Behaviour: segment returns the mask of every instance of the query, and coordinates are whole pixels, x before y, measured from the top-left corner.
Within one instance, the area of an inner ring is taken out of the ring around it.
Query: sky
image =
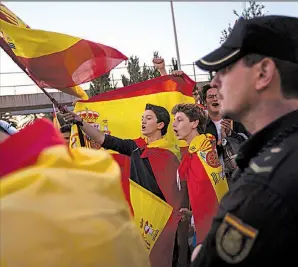
[[[63,33],[79,37],[114,47],[127,56],[135,55],[139,57],[141,64],[152,65],[153,52],[158,51],[165,60],[166,64],[171,64],[171,58],[176,56],[176,52],[173,29],[170,2],[146,2],[142,1],[130,2],[4,2],[5,5],[32,28]],[[245,2],[188,2],[174,2],[174,8],[179,48],[182,70],[193,79],[196,73],[196,81],[203,80],[207,75],[196,67],[194,72],[192,63],[219,46],[219,42],[222,30],[228,27],[229,23],[234,24],[236,17],[233,13],[234,8],[240,14]],[[20,70],[2,49],[0,55],[0,95],[34,93],[41,92],[36,86],[22,87],[16,85],[26,85],[34,83],[24,74],[2,74],[9,72],[19,72]],[[263,2],[265,9],[269,14],[280,15],[286,15],[298,17],[298,2]],[[115,80],[120,79],[125,69],[116,69],[111,72]],[[125,63],[121,63],[118,67],[125,67]],[[82,87],[87,90],[87,84]],[[120,80],[117,85],[121,85]],[[8,88],[4,86],[13,86]]]

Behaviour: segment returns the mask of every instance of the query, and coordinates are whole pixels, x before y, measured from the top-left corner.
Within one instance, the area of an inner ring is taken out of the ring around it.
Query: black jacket
[[[192,267],[214,267],[235,266],[239,267],[264,266],[296,266],[297,257],[298,221],[298,114],[297,110],[280,118],[252,136],[240,148],[236,161],[239,168],[233,175],[234,182],[227,193],[221,201],[218,213],[214,219],[211,229],[198,255],[192,264]]]
[[[233,137],[239,139],[240,142],[244,142],[249,136],[250,138],[250,134],[249,133],[241,123],[234,121],[233,122],[233,129],[231,137]],[[213,121],[209,118],[208,119],[205,132],[213,135],[216,139],[217,142],[218,140],[218,135],[216,127]],[[221,155],[222,153],[222,146],[217,146],[218,155]],[[243,137],[242,133],[243,134],[247,137],[247,138]],[[239,134],[240,132],[240,136]]]

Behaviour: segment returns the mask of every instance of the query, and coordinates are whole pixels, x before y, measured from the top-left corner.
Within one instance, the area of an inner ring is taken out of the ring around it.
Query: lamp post
[[[179,51],[177,35],[176,28],[174,12],[173,3],[174,2],[170,1],[171,7],[172,18],[174,34],[176,50],[177,60],[178,70],[181,70],[181,64]]]

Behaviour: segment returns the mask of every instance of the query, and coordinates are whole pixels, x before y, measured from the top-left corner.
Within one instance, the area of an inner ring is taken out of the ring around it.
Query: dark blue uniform
[[[251,267],[280,266],[298,266],[297,260],[298,246],[298,109],[275,121],[254,135],[243,145],[238,154],[237,161],[239,169],[234,173],[233,184],[221,203],[218,214],[215,218],[211,229],[203,244],[200,252],[192,264],[193,267],[247,266]]]

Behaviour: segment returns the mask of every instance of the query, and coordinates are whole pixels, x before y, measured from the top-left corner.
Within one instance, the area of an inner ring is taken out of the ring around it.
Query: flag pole
[[[174,11],[173,3],[174,2],[170,1],[171,7],[172,20],[174,33],[175,42],[176,50],[177,60],[178,70],[181,70],[181,64],[179,50],[178,44],[178,40],[177,36],[175,20]]]
[[[0,46],[6,53],[24,72],[42,91],[50,100],[62,113],[64,110],[64,109],[60,103],[47,92],[44,88],[39,85],[36,81],[30,74],[26,68],[22,63],[18,61],[14,54],[10,51],[10,49],[4,40],[0,38]]]

